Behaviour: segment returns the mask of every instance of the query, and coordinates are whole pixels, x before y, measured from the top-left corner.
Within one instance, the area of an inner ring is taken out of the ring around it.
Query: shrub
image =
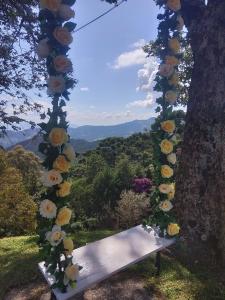
[[[1,235],[17,235],[26,233],[30,233],[34,232],[36,223],[36,205],[29,194],[24,189],[22,176],[17,169],[11,167],[7,167],[0,175],[0,221]]]
[[[137,193],[145,193],[149,192],[152,185],[152,183],[150,179],[146,178],[135,178],[133,181],[133,190]]]
[[[118,202],[118,206],[116,209],[116,214],[118,218],[118,222],[120,227],[127,228],[134,226],[141,223],[142,219],[149,213],[149,199],[146,194],[142,193],[143,194],[137,194],[134,192],[130,190],[131,191],[123,191],[121,195],[120,199]]]

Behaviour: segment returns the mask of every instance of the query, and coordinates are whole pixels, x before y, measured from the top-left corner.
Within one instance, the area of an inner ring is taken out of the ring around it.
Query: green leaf
[[[72,22],[67,22],[64,24],[64,28],[65,27],[71,32],[76,28],[77,24]]]
[[[75,4],[76,0],[63,0],[62,3],[67,5],[72,6]]]

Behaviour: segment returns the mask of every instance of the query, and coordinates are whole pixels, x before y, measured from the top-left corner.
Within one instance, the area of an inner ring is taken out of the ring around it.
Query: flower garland
[[[59,288],[62,292],[66,292],[68,286],[75,287],[77,278],[81,267],[73,263],[73,259],[72,252],[74,248],[73,240],[69,236],[72,212],[69,207],[69,201],[68,196],[70,193],[71,184],[68,177],[68,172],[72,163],[75,158],[75,153],[72,146],[69,142],[69,137],[67,133],[68,124],[66,121],[66,112],[62,109],[66,104],[65,100],[69,100],[69,94],[68,89],[72,88],[76,82],[71,76],[72,70],[72,62],[67,56],[69,45],[73,42],[72,32],[75,28],[76,24],[72,22],[68,22],[75,14],[71,7],[77,0],[40,0],[40,9],[39,18],[41,30],[40,39],[37,49],[39,57],[46,60],[47,71],[49,75],[47,81],[48,94],[52,99],[52,110],[48,109],[49,122],[40,124],[44,138],[44,142],[39,145],[39,151],[45,155],[43,165],[46,169],[42,177],[43,184],[46,188],[46,192],[44,192],[40,203],[38,224],[39,222],[40,245],[45,258],[47,270],[56,279],[53,288]]]
[[[180,0],[155,0],[160,7],[164,6],[165,10],[164,14],[159,14],[157,18],[161,21],[158,28],[158,36],[154,45],[157,50],[155,54],[160,58],[161,62],[156,78],[155,91],[163,93],[156,101],[158,105],[156,112],[160,113],[152,127],[152,133],[154,153],[153,157],[154,173],[154,183],[156,187],[151,196],[151,201],[153,212],[147,223],[153,226],[159,227],[161,236],[175,236],[179,234],[180,228],[176,221],[173,211],[173,206],[172,201],[175,195],[175,184],[174,180],[175,168],[177,161],[177,157],[176,152],[180,137],[178,133],[179,121],[173,111],[173,107],[176,103],[178,96],[177,88],[179,84],[179,72],[178,67],[181,57],[181,49],[180,42],[181,34],[184,24],[183,18],[180,13],[181,5]]]

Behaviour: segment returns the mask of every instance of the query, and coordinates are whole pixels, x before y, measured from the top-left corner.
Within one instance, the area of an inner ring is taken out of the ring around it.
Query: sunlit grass
[[[155,271],[153,258],[148,259],[143,262],[129,268],[126,272],[126,276],[138,275],[144,278],[146,282],[146,287],[149,291],[153,291],[160,297],[157,299],[180,300],[225,300],[225,285],[219,280],[221,279],[216,269],[209,268],[208,265],[198,265],[190,267],[188,263],[183,263],[176,259],[168,256],[163,256],[162,261],[162,272],[160,278],[153,275]],[[23,236],[21,237],[13,237],[0,239],[0,299],[4,299],[5,293],[13,287],[18,287],[33,282],[39,282],[41,277],[37,267],[38,262],[42,260],[38,253],[38,248],[36,244],[37,237],[33,236]],[[77,247],[85,244],[114,234],[114,231],[106,230],[97,230],[88,232],[82,231],[74,234],[74,239]]]

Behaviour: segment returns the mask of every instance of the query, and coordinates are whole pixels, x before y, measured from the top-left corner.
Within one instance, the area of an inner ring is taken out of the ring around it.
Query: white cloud
[[[88,92],[89,90],[89,88],[87,87],[82,87],[81,86],[80,91],[84,92]]]
[[[144,108],[148,108],[152,106],[154,102],[154,98],[152,93],[148,93],[146,99],[142,100],[138,100],[131,102],[127,105],[127,107],[131,107]]]
[[[144,39],[142,39],[129,46],[133,49],[133,50],[122,53],[116,58],[114,62],[111,66],[114,69],[119,69],[126,68],[132,66],[144,64],[146,61],[146,54],[143,50],[142,48],[146,43]]]
[[[153,91],[154,84],[154,80],[158,69],[158,65],[157,61],[155,57],[148,57],[142,68],[138,71],[138,76],[139,84],[136,90],[138,91],[151,92]]]

